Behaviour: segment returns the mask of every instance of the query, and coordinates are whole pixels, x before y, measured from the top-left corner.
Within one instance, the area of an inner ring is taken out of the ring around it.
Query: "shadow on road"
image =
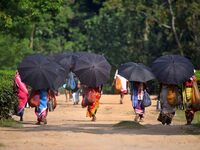
[[[136,122],[132,121],[122,121],[117,124],[107,124],[102,122],[104,121],[98,122],[92,122],[84,120],[68,120],[65,124],[57,125],[38,125],[40,126],[33,124],[36,122],[25,122],[23,123],[24,127],[22,128],[14,128],[16,129],[11,128],[7,128],[6,131],[12,131],[14,130],[20,132],[52,132],[50,131],[59,132],[66,132],[68,131],[76,133],[80,133],[101,134],[124,134],[149,135],[192,135],[195,133],[187,131],[193,130],[200,130],[193,126],[179,125],[173,125],[169,126],[158,124],[153,124],[155,125],[149,124],[139,124],[139,127]],[[124,126],[123,124],[119,126],[117,125],[120,123],[122,122],[126,122]],[[199,131],[198,131],[199,135],[200,133]]]

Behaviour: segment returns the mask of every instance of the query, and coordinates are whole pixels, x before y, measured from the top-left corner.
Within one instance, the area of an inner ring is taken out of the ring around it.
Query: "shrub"
[[[200,70],[196,70],[195,74],[198,81],[199,79],[200,81]]]
[[[15,72],[13,71],[0,71],[0,119],[6,119],[11,118],[12,115],[17,105],[18,100],[17,97],[16,93],[14,93],[13,86],[13,79]]]
[[[0,122],[0,127],[8,127],[17,128],[21,128],[22,126],[22,124],[20,122],[16,121],[12,118],[8,118],[10,119],[1,119]]]

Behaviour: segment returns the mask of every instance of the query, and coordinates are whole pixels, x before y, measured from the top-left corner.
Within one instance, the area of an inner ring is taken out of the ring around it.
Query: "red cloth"
[[[18,94],[19,102],[18,109],[24,108],[27,102],[28,96],[28,91],[26,86],[21,80],[19,73],[16,73],[15,78],[15,82],[18,88]]]

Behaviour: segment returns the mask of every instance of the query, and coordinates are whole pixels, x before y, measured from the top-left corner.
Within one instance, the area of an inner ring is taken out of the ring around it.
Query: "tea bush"
[[[8,71],[0,70],[0,119],[6,119],[11,118],[12,114],[13,114],[18,102],[16,93],[14,92],[13,85],[13,78],[15,74],[15,71]]]

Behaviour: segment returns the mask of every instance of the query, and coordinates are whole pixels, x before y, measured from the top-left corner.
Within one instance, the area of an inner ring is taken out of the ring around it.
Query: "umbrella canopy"
[[[66,72],[66,70],[58,65],[57,68],[58,74],[57,78],[53,81],[53,88],[54,90],[58,90],[58,88],[62,86],[66,81],[66,79],[68,75],[69,72]]]
[[[176,84],[181,84],[186,81],[191,77],[194,75],[194,67],[190,60],[182,56],[176,55],[165,55],[167,56],[162,56],[156,59],[152,64],[152,70],[155,75],[160,82],[162,83],[169,84],[173,84],[178,85]]]
[[[57,86],[57,84],[55,84],[55,82],[58,76],[60,71],[59,70],[61,69],[58,64],[52,62],[42,55],[38,54],[34,55],[32,55],[25,57],[18,67],[18,70],[22,81],[36,90],[41,89],[46,89],[48,88],[55,89],[55,86]]]
[[[129,63],[122,64],[118,69],[118,74],[122,76],[128,80],[131,81],[145,82],[151,80],[155,78],[155,77],[151,71],[151,69],[144,65],[140,63],[128,62]]]
[[[69,69],[72,69],[74,67],[75,63],[75,58],[72,52],[63,52],[65,53],[60,53],[54,56],[55,61],[60,65],[67,71],[65,72],[69,72]]]
[[[104,56],[95,54],[88,53],[87,55],[80,56],[76,61],[75,67],[73,71],[78,77],[81,83],[91,87],[95,87],[99,86],[103,84],[109,79],[110,75],[111,66],[110,65],[107,61]]]

